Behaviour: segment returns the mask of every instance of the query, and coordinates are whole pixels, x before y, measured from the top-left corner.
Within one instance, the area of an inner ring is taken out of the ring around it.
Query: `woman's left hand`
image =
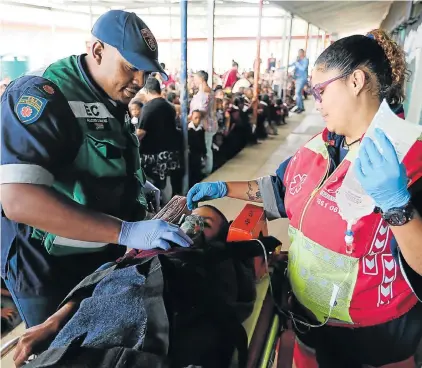
[[[400,163],[394,147],[382,130],[376,128],[375,136],[381,150],[379,150],[372,139],[365,137],[362,142],[358,157],[355,162],[355,174],[365,191],[373,198],[377,205],[384,213],[392,208],[404,206],[410,199],[410,194],[407,188],[408,180],[404,165]]]

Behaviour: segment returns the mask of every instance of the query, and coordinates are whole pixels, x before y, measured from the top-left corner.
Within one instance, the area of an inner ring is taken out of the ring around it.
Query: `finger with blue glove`
[[[220,181],[218,182],[207,182],[195,184],[189,191],[187,195],[187,205],[190,210],[196,209],[198,201],[204,201],[221,198],[227,195],[227,191],[228,191],[226,183]]]
[[[381,153],[371,138],[364,138],[361,145],[358,157],[355,162],[355,175],[368,195],[372,197],[376,204],[384,213],[393,208],[405,206],[410,201],[410,194],[407,188],[408,180],[404,165],[400,163],[393,145],[381,129],[375,129],[375,138],[379,145]]]
[[[147,250],[155,248],[160,248],[166,250],[170,248],[169,241],[183,247],[189,247],[193,242],[178,226],[168,223],[162,220],[148,220],[150,221],[128,222],[123,222],[118,242],[121,245],[140,250]]]

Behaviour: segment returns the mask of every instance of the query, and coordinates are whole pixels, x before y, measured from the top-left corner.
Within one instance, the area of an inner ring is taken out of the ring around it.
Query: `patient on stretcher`
[[[190,248],[173,248],[167,252],[129,252],[115,263],[102,268],[85,278],[67,297],[59,310],[44,323],[29,329],[19,341],[14,358],[17,366],[22,366],[31,354],[42,354],[24,366],[29,367],[185,367],[191,365],[202,367],[228,367],[234,351],[237,347],[240,356],[245,354],[246,335],[241,324],[252,312],[255,296],[254,274],[252,257],[263,254],[261,244],[255,241],[226,242],[229,223],[222,213],[212,206],[201,206],[192,213],[202,223],[193,232],[194,245]],[[274,237],[260,239],[268,252],[280,244]]]

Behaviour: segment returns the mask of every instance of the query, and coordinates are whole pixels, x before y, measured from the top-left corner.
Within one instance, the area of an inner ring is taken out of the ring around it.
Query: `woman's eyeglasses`
[[[328,80],[322,83],[316,84],[315,86],[311,86],[310,91],[313,96],[317,102],[321,103],[322,102],[322,98],[321,93],[329,84],[335,81],[345,77],[349,75],[351,73],[347,73]]]

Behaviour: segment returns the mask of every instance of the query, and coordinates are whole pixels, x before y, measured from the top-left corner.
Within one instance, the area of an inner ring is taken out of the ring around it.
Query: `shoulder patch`
[[[22,123],[26,125],[31,124],[37,121],[41,115],[47,104],[47,99],[27,94],[23,94],[15,105],[15,112],[17,116]]]

